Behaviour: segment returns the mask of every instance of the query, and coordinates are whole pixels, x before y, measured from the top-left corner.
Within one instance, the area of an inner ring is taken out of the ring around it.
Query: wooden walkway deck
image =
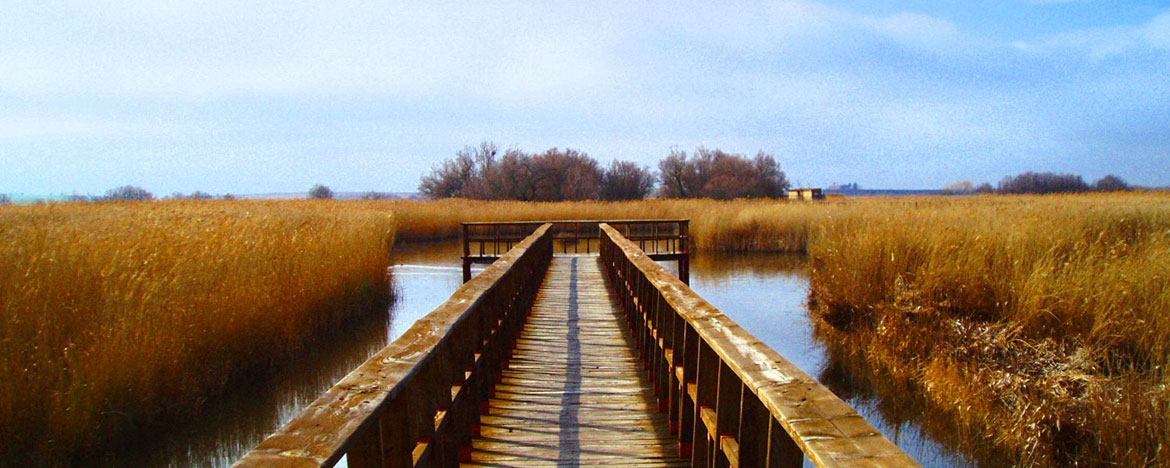
[[[571,225],[585,222],[542,223],[520,241],[502,239],[508,250],[397,339],[366,361],[236,463],[243,468],[282,466],[332,466],[344,457],[350,467],[455,466],[460,463],[481,466],[663,466],[799,468],[807,461],[826,467],[916,467],[916,462],[825,387],[754,337],[656,262],[654,255],[625,235],[641,239],[644,229],[620,230],[601,221],[584,233],[598,239],[599,256],[554,256],[555,246],[582,239]],[[672,232],[678,254],[687,257],[684,219]],[[662,235],[655,222],[649,222],[651,236]]]
[[[618,303],[608,287],[597,256],[555,256],[539,290],[530,317],[524,327],[507,370],[503,371],[490,402],[489,414],[481,417],[481,435],[473,441],[470,466],[597,466],[689,466],[689,461],[678,458],[677,438],[669,433],[667,415],[656,411],[654,395],[637,356]]]

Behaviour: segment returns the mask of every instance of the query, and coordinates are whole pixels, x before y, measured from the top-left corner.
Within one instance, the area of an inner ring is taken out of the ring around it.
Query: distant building
[[[791,200],[820,200],[825,198],[825,194],[821,188],[791,188],[787,190],[787,198]]]

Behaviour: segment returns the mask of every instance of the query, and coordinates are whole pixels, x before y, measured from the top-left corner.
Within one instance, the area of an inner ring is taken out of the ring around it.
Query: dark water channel
[[[108,454],[103,464],[122,466],[227,466],[263,439],[268,434],[297,414],[305,405],[447,298],[462,282],[459,265],[460,245],[451,242],[438,244],[398,245],[395,249],[392,273],[396,299],[389,309],[323,345],[272,377],[211,403],[202,416],[174,427],[166,434],[123,453]],[[873,380],[854,375],[831,359],[824,347],[816,342],[807,309],[808,279],[802,257],[767,255],[699,255],[692,259],[691,286],[709,301],[792,362],[833,389],[913,457],[928,466],[960,466],[974,464],[926,434],[912,410],[898,402],[904,396],[860,383]]]

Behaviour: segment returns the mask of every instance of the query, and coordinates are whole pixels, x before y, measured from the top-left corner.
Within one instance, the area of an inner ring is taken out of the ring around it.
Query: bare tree
[[[462,196],[465,188],[474,175],[475,162],[468,154],[461,153],[454,159],[445,161],[439,166],[433,169],[431,174],[424,176],[419,187],[420,192],[430,198],[445,198]]]
[[[1013,177],[1007,177],[1000,182],[998,191],[1002,193],[1035,193],[1039,194],[1069,192],[1086,192],[1089,188],[1080,176],[1069,174],[1057,174],[1049,172],[1037,173],[1029,171]]]
[[[649,168],[642,167],[633,162],[614,160],[604,172],[601,183],[600,198],[604,200],[624,200],[641,199],[648,195],[653,187],[655,178]]]
[[[672,150],[668,156],[659,162],[660,195],[667,198],[685,198],[697,196],[698,187],[693,187],[690,182],[694,179],[694,165],[691,164],[685,151],[677,150]]]
[[[784,172],[780,168],[778,163],[772,154],[766,153],[761,150],[757,154],[754,159],[756,178],[755,196],[771,198],[778,198],[783,196],[786,189],[789,188],[789,183]]]
[[[321,184],[316,184],[309,190],[308,195],[310,199],[326,200],[334,198],[334,192],[328,187]]]
[[[1128,183],[1122,179],[1114,175],[1110,174],[1103,177],[1095,182],[1094,187],[1095,190],[1104,192],[1127,191],[1131,189]]]
[[[702,195],[707,198],[722,199],[732,199],[750,197],[754,195],[756,176],[753,162],[739,155],[729,154],[717,149],[706,154],[700,161],[705,163],[700,169],[704,176]]]
[[[495,165],[491,173],[488,184],[495,191],[494,198],[514,200],[530,201],[536,199],[536,186],[537,174],[535,164],[532,157],[518,150],[508,150]]]
[[[553,201],[597,199],[600,191],[600,184],[603,173],[597,161],[582,152],[572,149],[560,150],[553,148],[533,157],[536,176],[535,199],[542,201]]]
[[[660,196],[675,198],[705,198],[728,199],[751,197],[780,197],[789,184],[785,175],[772,155],[761,151],[752,160],[741,154],[726,152],[722,150],[699,147],[690,158],[684,151],[674,150],[659,163],[661,181]]]
[[[458,152],[454,159],[444,161],[441,165],[433,168],[431,173],[422,178],[419,188],[420,192],[430,198],[464,197],[469,198],[492,198],[492,189],[487,182],[493,170],[498,149],[493,143],[484,141],[477,147],[469,146]]]
[[[146,201],[155,199],[153,194],[143,188],[131,185],[125,185],[108,190],[102,200],[117,201]]]

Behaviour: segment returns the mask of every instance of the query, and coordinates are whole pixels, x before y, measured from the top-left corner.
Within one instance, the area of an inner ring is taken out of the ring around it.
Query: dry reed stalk
[[[360,312],[365,301],[384,302],[388,293],[385,273],[395,225],[388,213],[326,203],[300,202],[167,202],[132,204],[69,204],[0,207],[0,372],[0,460],[34,460],[38,464],[66,463],[73,455],[156,425],[161,420],[193,413],[207,400],[253,371],[275,368],[275,363],[295,354],[316,334],[332,329]]]

